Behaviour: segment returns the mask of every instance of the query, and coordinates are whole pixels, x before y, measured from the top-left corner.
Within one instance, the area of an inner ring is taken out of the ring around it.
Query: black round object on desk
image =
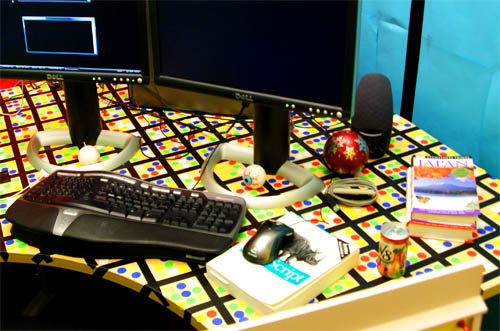
[[[381,158],[388,150],[391,136],[393,119],[393,105],[391,84],[388,78],[382,74],[376,73],[372,73],[362,77],[356,91],[355,102],[355,109],[350,128],[358,133],[364,138],[368,145],[370,153],[370,158]]]

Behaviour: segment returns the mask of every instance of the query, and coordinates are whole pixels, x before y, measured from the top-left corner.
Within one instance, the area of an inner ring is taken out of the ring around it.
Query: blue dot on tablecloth
[[[247,317],[243,317],[239,319],[239,322],[243,322],[248,320],[248,318]]]
[[[477,233],[483,235],[481,234],[485,234],[487,232],[483,229],[479,228],[478,230],[477,228]]]
[[[408,148],[412,149],[416,148],[416,146],[412,144],[410,144],[409,143]]]
[[[404,140],[401,138],[403,137],[396,137],[395,140],[400,141]]]
[[[295,159],[295,157],[294,156],[290,156],[290,161],[294,161]]]
[[[7,206],[7,204],[3,203],[1,205],[0,203],[0,208],[6,208]]]
[[[286,180],[285,180],[281,183],[284,185],[289,185],[290,183],[290,181]]]
[[[191,296],[191,292],[187,290],[186,291],[182,291],[181,294],[183,297],[187,297]]]
[[[36,182],[38,180],[35,178],[31,179],[30,178],[29,182],[32,183]]]
[[[161,142],[157,142],[156,145],[159,146],[163,146],[163,143]]]
[[[10,169],[9,174],[13,174],[17,173],[17,170],[13,169],[15,170],[11,170]]]
[[[2,222],[2,224],[8,224],[8,221],[5,219],[3,219]]]
[[[131,276],[133,277],[131,278],[138,278],[142,275],[141,274],[140,272],[133,272]]]
[[[392,193],[391,196],[394,197],[399,197],[400,195],[400,194],[396,192],[397,193]]]
[[[318,153],[323,153],[324,149],[323,151],[323,148],[317,148],[316,151]]]
[[[312,204],[312,202],[308,200],[304,201],[303,200],[303,204],[307,206],[313,205]]]
[[[126,268],[122,267],[121,266],[118,270],[117,268],[117,272],[120,274],[122,274],[126,272]]]
[[[382,206],[387,208],[388,207],[392,206],[391,205],[389,202],[386,202],[382,203]]]
[[[212,320],[212,324],[217,325],[221,325],[222,323],[222,319],[220,318],[216,318]]]
[[[494,230],[494,228],[493,227],[488,225],[489,226],[485,226],[484,229],[489,232],[495,231]]]
[[[126,174],[127,172],[127,171],[123,169],[118,172],[121,174]]]
[[[427,272],[431,272],[434,270],[431,268],[426,268],[425,267],[424,272],[429,273]]]
[[[443,245],[446,247],[451,247],[452,245],[452,243],[448,241],[444,241],[446,242],[443,242]]]
[[[5,241],[6,246],[7,245],[11,245],[14,244],[14,240],[9,240]]]
[[[379,165],[378,168],[383,170],[384,169],[387,167],[384,165]]]
[[[397,199],[399,200],[397,201],[402,202],[406,202],[406,198],[405,197],[401,197]]]
[[[176,286],[177,288],[181,290],[186,288],[186,284],[184,283],[178,283]]]
[[[237,311],[235,311],[234,314],[235,317],[240,318],[244,317],[244,312],[239,310]]]
[[[148,173],[149,172],[153,172],[155,169],[152,167],[148,167],[150,168],[147,168]]]
[[[309,135],[311,133],[308,131],[303,131],[304,136],[305,135]]]
[[[374,262],[368,262],[367,265],[369,268],[376,268],[377,266],[378,265]]]
[[[156,161],[152,163],[153,166],[157,166],[160,165],[160,162]]]
[[[14,126],[14,127],[19,125],[19,123],[13,123],[12,126]]]
[[[417,274],[415,275],[420,275],[424,273],[420,271],[419,271],[415,273]]]
[[[405,264],[406,266],[410,266],[410,261],[408,260],[406,260]]]
[[[290,151],[292,152],[290,153],[294,154],[298,154],[299,153],[298,150],[294,150],[296,149]]]
[[[495,246],[493,244],[487,243],[489,244],[485,244],[485,248],[490,249],[494,249]]]
[[[269,184],[270,182],[271,184],[276,182],[276,179],[272,178],[268,180]]]
[[[34,178],[35,176],[35,174],[30,174],[26,177],[30,178]]]
[[[405,177],[406,175],[406,171],[403,171],[399,172],[399,175]]]
[[[178,147],[174,147],[173,146],[172,151],[177,151],[180,149]]]
[[[375,228],[377,230],[381,230],[382,225],[381,227],[381,225],[376,225]]]
[[[441,146],[440,149],[441,150],[445,151],[446,149],[447,151],[447,147],[443,146]]]
[[[55,158],[58,159],[62,158],[62,155],[55,155]]]

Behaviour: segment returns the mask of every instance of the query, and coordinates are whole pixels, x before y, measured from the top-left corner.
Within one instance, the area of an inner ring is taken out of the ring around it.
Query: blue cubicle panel
[[[391,82],[393,97],[394,113],[400,114],[402,92],[408,33],[408,29],[411,1],[407,0],[396,1],[392,0],[371,0],[367,1],[361,1],[361,12],[357,76],[357,83],[366,74],[375,72],[383,74],[388,77]]]
[[[427,0],[425,6],[419,67],[413,114],[413,122],[446,144],[453,147],[458,153],[471,155],[477,164],[499,179],[500,175],[500,117],[499,79],[500,65],[500,4],[498,0],[457,1],[435,0]],[[450,123],[443,127],[443,122]]]
[[[499,179],[500,176],[500,98],[499,94],[500,50],[500,24],[500,2],[496,0],[479,0],[475,1],[463,0],[426,0],[422,36],[419,67],[413,112],[413,122],[463,155],[471,155],[477,164]],[[361,5],[360,38],[357,79],[370,72],[384,73],[391,81],[393,92],[394,113],[400,113],[411,0],[365,0]]]

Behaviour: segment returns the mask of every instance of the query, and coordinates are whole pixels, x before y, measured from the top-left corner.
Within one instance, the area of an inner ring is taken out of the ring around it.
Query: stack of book
[[[246,260],[242,253],[246,241],[239,243],[207,263],[207,277],[223,286],[230,294],[239,299],[262,314],[266,314],[300,306],[306,304],[337,280],[358,265],[360,251],[358,247],[343,241],[302,218],[296,214],[291,212],[279,218],[278,222],[284,223],[294,230],[295,235],[307,240],[316,263],[311,263],[306,260],[291,258],[288,253],[266,265],[255,264]]]
[[[407,195],[406,199],[407,223],[411,236],[456,241],[472,241],[474,232],[476,228],[476,222],[480,213],[478,196],[472,158],[468,157],[413,156],[412,164],[407,173]]]

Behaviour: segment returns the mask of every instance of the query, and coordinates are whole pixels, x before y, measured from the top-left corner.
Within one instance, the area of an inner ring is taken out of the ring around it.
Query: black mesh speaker
[[[350,128],[360,134],[366,141],[368,145],[370,158],[380,158],[386,153],[389,147],[392,129],[393,115],[393,105],[391,85],[389,80],[386,76],[376,73],[372,73],[362,77],[357,88],[355,98],[355,109]]]

